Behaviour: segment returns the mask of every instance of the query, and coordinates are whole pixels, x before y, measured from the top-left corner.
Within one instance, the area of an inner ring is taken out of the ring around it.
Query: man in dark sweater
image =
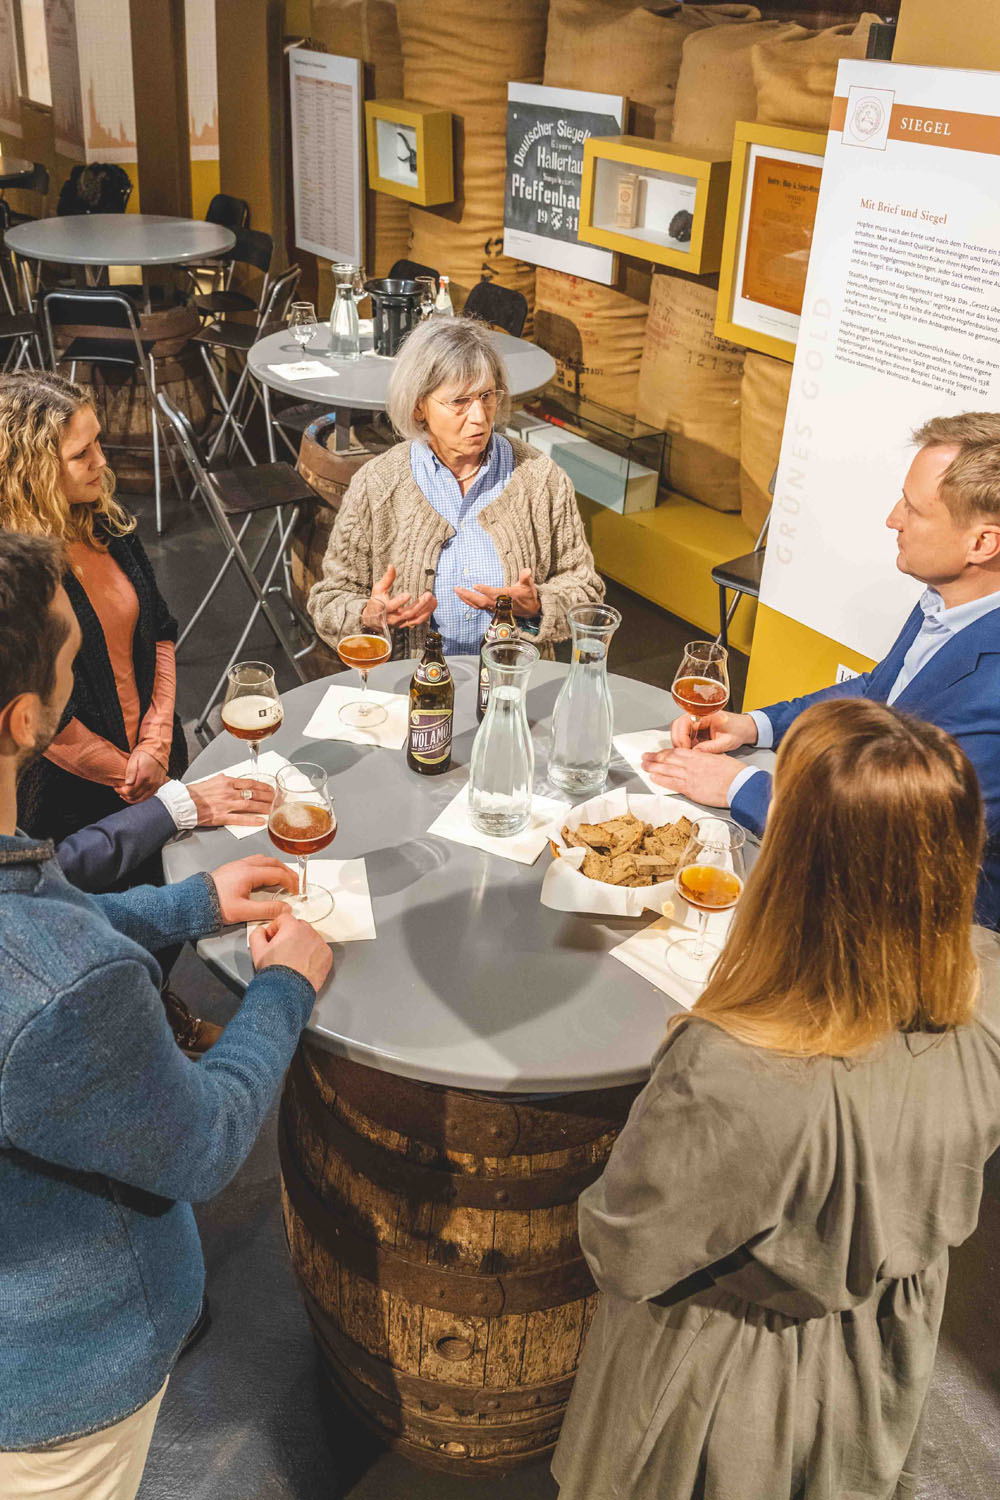
[[[216,1194],[239,1168],[259,1130],[332,962],[329,947],[280,902],[251,902],[254,887],[295,881],[276,859],[257,855],[165,889],[141,886],[120,894],[93,896],[71,886],[53,858],[52,844],[25,837],[16,828],[16,777],[54,734],[70,691],[80,630],[60,582],[63,560],[51,539],[0,534],[0,1202],[0,1494],[57,1493],[69,1500],[134,1500],[155,1418],[170,1370],[200,1308],[205,1273],[191,1203]],[[205,1058],[193,1064],[177,1049],[160,1002],[156,950],[259,916],[266,922],[250,939],[256,975],[221,1039]]]

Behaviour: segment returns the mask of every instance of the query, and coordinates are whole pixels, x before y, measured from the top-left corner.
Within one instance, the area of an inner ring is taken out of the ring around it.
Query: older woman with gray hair
[[[511,595],[514,611],[547,657],[554,643],[570,635],[566,612],[575,604],[601,601],[605,590],[587,546],[571,480],[549,457],[501,433],[510,408],[503,365],[485,326],[467,319],[426,321],[411,333],[398,356],[389,386],[388,415],[403,441],[366,463],[351,480],[331,535],[321,577],[310,592],[309,609],[319,635],[330,644],[359,629],[365,604],[374,596],[385,600],[396,655],[419,655],[428,628],[441,630],[446,653],[476,653],[500,593]]]

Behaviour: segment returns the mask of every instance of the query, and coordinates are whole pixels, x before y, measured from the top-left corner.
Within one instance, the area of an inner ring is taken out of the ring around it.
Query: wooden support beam
[[[139,187],[143,212],[191,217],[190,141],[185,38],[185,0],[130,0],[130,10]]]

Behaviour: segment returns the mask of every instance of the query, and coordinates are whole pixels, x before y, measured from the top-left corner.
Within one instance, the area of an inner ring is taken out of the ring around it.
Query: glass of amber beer
[[[299,892],[291,897],[280,891],[280,899],[287,901],[294,914],[303,920],[313,922],[327,915],[333,908],[333,897],[326,888],[308,884],[308,857],[331,844],[337,832],[337,821],[332,799],[329,795],[326,772],[317,764],[299,763],[283,767],[277,775],[275,797],[268,817],[268,832],[272,842],[282,853],[295,855],[299,868]]]
[[[387,661],[391,655],[392,643],[385,604],[382,599],[372,597],[365,606],[358,630],[342,637],[337,645],[337,652],[345,666],[357,669],[361,676],[362,686],[360,698],[344,705],[339,712],[340,721],[354,728],[361,729],[373,728],[387,721],[387,712],[383,705],[370,701],[367,691],[369,670]]]
[[[251,764],[251,776],[256,779],[273,780],[267,776],[261,777],[258,768],[259,743],[280,729],[283,719],[283,711],[272,667],[262,662],[237,663],[229,670],[226,691],[221,713],[223,727],[236,739],[248,745]]]
[[[734,908],[743,889],[745,831],[731,820],[710,816],[695,821],[674,878],[677,894],[699,914],[699,924],[696,936],[676,939],[668,947],[667,962],[673,971],[689,981],[704,982],[721,950],[719,946],[706,942],[706,929],[709,915]]]
[[[677,706],[689,715],[692,725],[693,737],[697,737],[701,721],[706,716],[727,706],[730,695],[727,649],[715,642],[695,641],[687,644],[675,675],[672,687],[672,695]]]

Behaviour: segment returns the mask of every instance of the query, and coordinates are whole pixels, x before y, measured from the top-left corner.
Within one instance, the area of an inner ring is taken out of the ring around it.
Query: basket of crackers
[[[647,908],[658,912],[673,895],[673,878],[699,810],[678,798],[628,793],[621,788],[573,808],[549,836],[554,859],[543,880],[541,902],[556,909],[586,911],[623,916],[640,916]]]

